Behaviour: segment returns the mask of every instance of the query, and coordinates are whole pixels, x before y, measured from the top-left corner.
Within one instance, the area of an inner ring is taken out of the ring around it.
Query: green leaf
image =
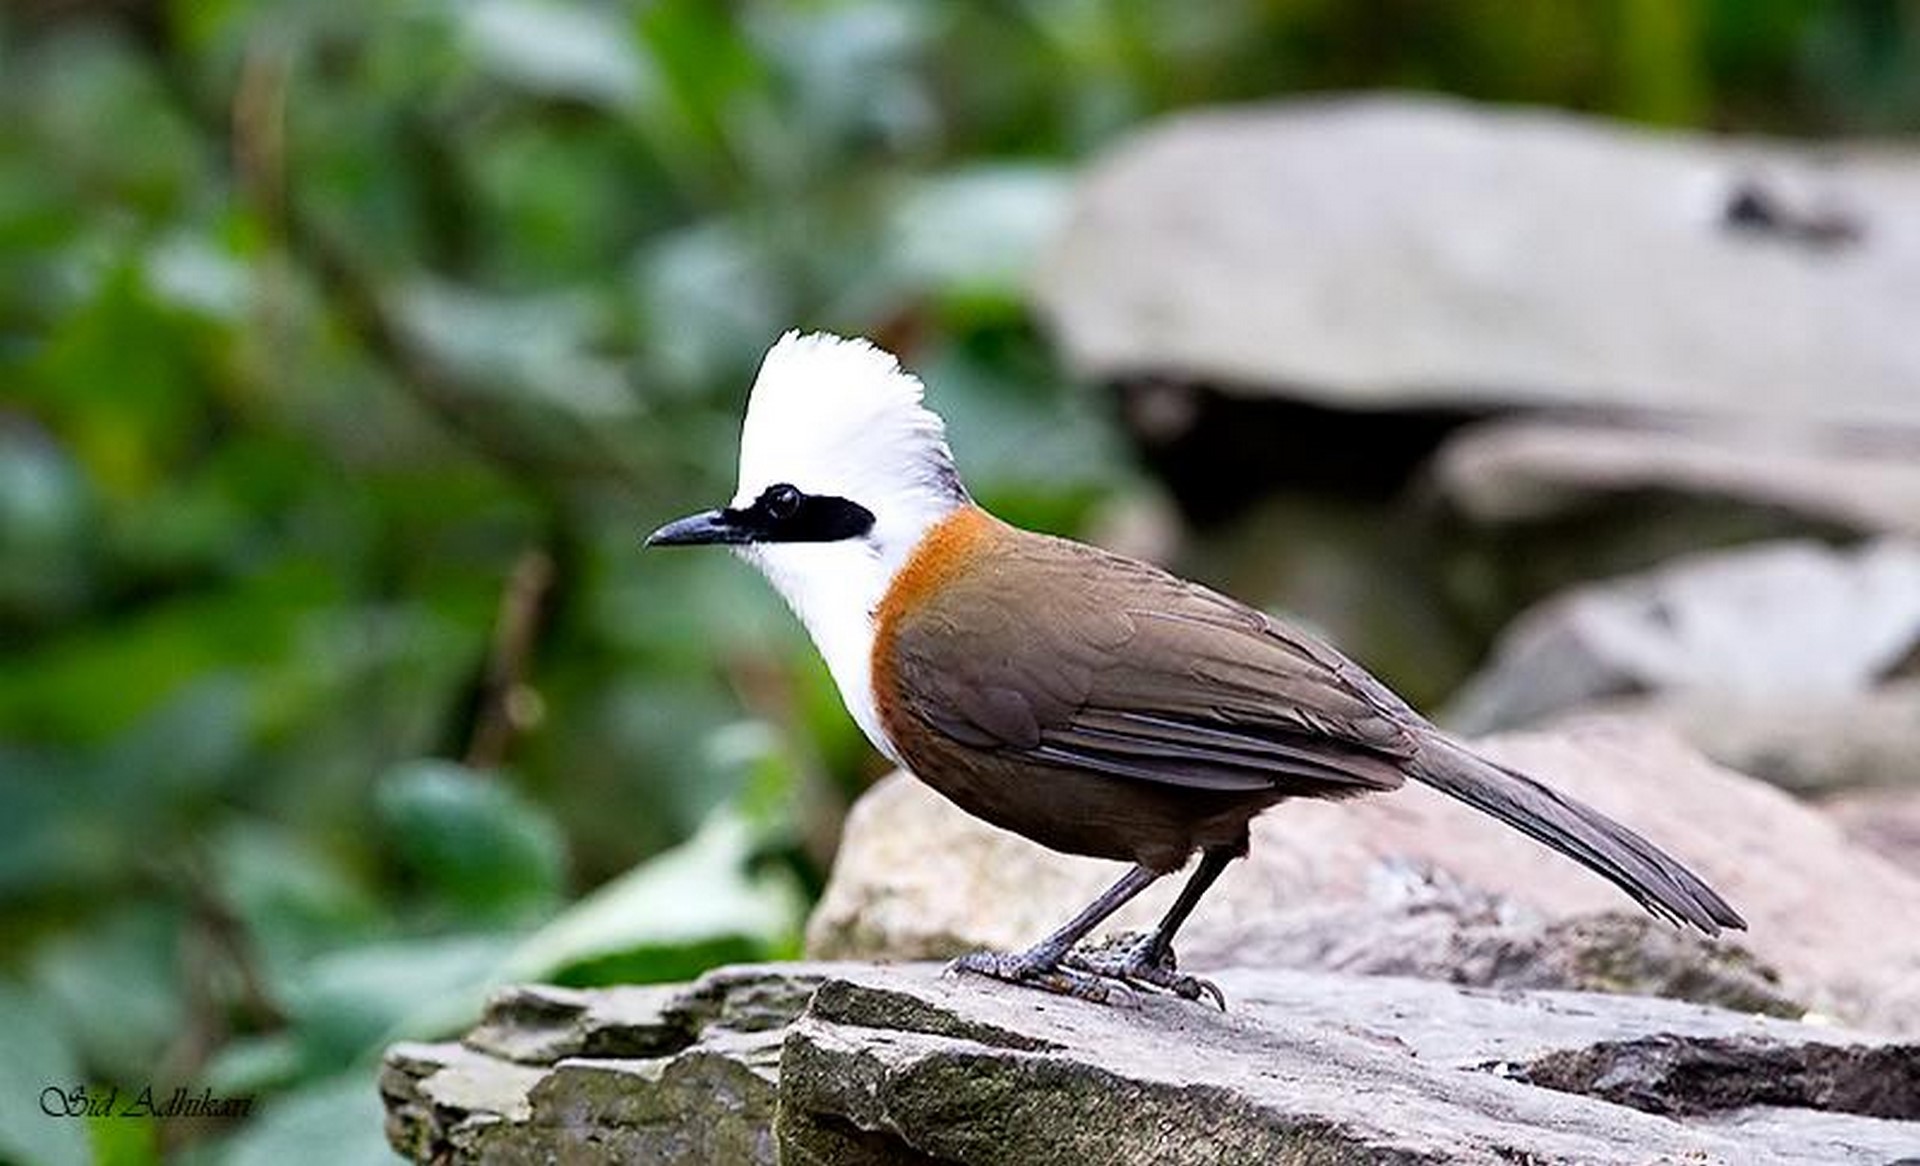
[[[1065,221],[1072,184],[1070,172],[1061,167],[994,163],[977,165],[915,181],[898,201],[889,219],[886,252],[905,288],[961,297],[996,297],[1015,302],[1022,300],[1031,270],[1042,249]]]
[[[617,109],[634,104],[654,86],[644,61],[624,28],[605,11],[593,6],[541,3],[530,0],[483,0],[479,3],[457,5],[468,50],[480,66],[497,78],[541,96],[569,98]]]
[[[281,657],[288,649],[292,631],[304,614],[330,600],[339,581],[290,564],[255,576],[230,589],[193,594],[138,609],[118,618],[101,618],[35,652],[18,654],[0,673],[0,732],[38,741],[95,742],[128,730],[140,717],[201,673],[219,668],[243,669]]]
[[[570,841],[580,869],[598,872],[595,882],[684,839],[739,787],[742,774],[716,768],[703,745],[709,733],[739,717],[738,702],[705,670],[678,676],[657,667],[613,676],[585,674],[554,680],[543,689],[556,711],[541,738],[522,754],[526,762],[552,776],[546,796],[570,824]]]
[[[633,275],[637,305],[649,325],[648,363],[656,381],[683,391],[748,376],[758,353],[791,322],[794,304],[768,254],[738,225],[728,222],[713,222],[656,236],[634,261]]]
[[[289,1163],[326,1163],[330,1166],[388,1166],[401,1160],[385,1141],[383,1108],[377,1082],[377,1069],[368,1066],[316,1083],[274,1100],[257,1119],[224,1144],[220,1159],[227,1166],[282,1166]]]
[[[113,743],[102,762],[110,787],[136,812],[145,811],[149,830],[166,815],[182,813],[195,799],[203,799],[240,774],[251,718],[252,690],[238,675],[212,670],[200,676],[139,721]]]
[[[226,903],[244,927],[250,944],[262,961],[273,990],[297,978],[318,955],[372,938],[385,924],[384,907],[350,869],[342,855],[287,825],[249,817],[226,824],[210,847],[217,886]]]
[[[224,1045],[199,1075],[199,1082],[218,1096],[256,1095],[264,1091],[283,1089],[297,1082],[307,1067],[307,1056],[296,1033],[283,1031],[266,1036],[237,1038]]]
[[[522,944],[506,962],[507,980],[564,977],[570,969],[611,961],[641,962],[645,953],[701,945],[740,943],[735,959],[773,951],[797,931],[803,907],[794,886],[778,873],[753,874],[748,871],[755,841],[752,826],[736,811],[729,806],[714,813],[691,840],[638,866],[588,895]]]
[[[202,232],[179,230],[149,247],[145,261],[145,274],[149,289],[158,302],[232,323],[239,323],[249,306],[250,273],[240,259]]]
[[[42,1000],[38,1000],[15,984],[0,980],[0,1033],[5,1034],[6,1054],[0,1057],[0,1159],[44,1166],[65,1166],[90,1162],[84,1122],[48,1116],[41,1109],[42,1092],[48,1089],[67,1090],[88,1084],[82,1079],[77,1056],[60,1025]]]
[[[89,1067],[114,1080],[140,1080],[149,1074],[185,1020],[179,962],[181,920],[178,912],[149,901],[133,900],[91,921],[87,929],[60,938],[41,948],[33,964],[33,979],[43,1008],[52,1007]]]
[[[411,283],[392,299],[412,339],[459,376],[461,387],[475,398],[470,404],[483,407],[486,393],[505,394],[509,403],[519,402],[600,424],[630,413],[634,404],[621,365],[598,353],[599,322],[592,302],[574,292],[515,297],[487,293],[438,280],[422,279]]]
[[[128,1116],[124,1112],[88,1118],[87,1127],[94,1166],[161,1166],[160,1120],[146,1116]],[[123,1092],[121,1105],[127,1104],[127,1095]]]
[[[564,845],[558,826],[541,808],[523,799],[497,776],[481,774],[451,762],[426,760],[405,763],[383,777],[375,795],[379,817],[400,857],[437,898],[474,920],[504,919],[550,908],[560,897],[565,862]]]
[[[932,145],[942,130],[939,85],[926,63],[939,49],[934,38],[948,18],[947,12],[930,6],[856,0],[826,5],[765,6],[748,24],[760,53],[782,76],[781,124],[796,141],[788,147],[820,152],[823,146],[843,146],[865,161],[880,143],[904,152]]]
[[[178,210],[200,176],[193,171],[199,156],[193,131],[169,96],[155,62],[132,38],[109,34],[107,22],[75,22],[81,33],[46,37],[38,51],[7,62],[7,72],[17,74],[17,91],[26,99],[8,115],[29,129],[42,160],[39,174],[57,190],[85,201],[98,218],[121,218],[130,213],[156,217]]]
[[[61,446],[11,429],[0,430],[0,628],[12,622],[32,624],[66,614],[81,603],[87,587],[92,500],[77,467]]]
[[[385,941],[342,950],[315,960],[288,993],[287,1005],[299,1035],[307,1072],[330,1072],[369,1056],[397,1035],[435,1035],[476,1018],[487,991],[502,981],[499,970],[518,937],[496,934],[475,934]]]
[[[100,750],[20,752],[0,747],[0,898],[50,892],[77,896],[140,873],[172,855],[183,840],[225,808],[217,795],[226,783],[241,775],[249,692],[232,678],[215,674],[196,682]]]

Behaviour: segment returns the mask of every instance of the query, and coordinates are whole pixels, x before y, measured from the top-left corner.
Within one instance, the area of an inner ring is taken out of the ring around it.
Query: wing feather
[[[1333,650],[1276,625],[1251,608],[1143,564],[1044,536],[1015,532],[995,547],[990,566],[959,574],[889,632],[896,700],[924,725],[960,743],[1034,761],[1122,778],[1206,790],[1325,797],[1398,787],[1414,747],[1398,705]]]

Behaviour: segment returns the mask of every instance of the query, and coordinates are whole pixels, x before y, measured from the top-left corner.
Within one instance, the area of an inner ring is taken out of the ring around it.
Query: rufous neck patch
[[[875,627],[883,639],[890,624],[901,615],[914,609],[963,567],[992,540],[1001,524],[977,505],[960,506],[928,530],[893,579],[875,614]]]

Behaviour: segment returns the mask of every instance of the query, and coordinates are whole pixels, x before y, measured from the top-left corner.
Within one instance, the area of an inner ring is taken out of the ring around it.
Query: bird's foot
[[[973,952],[951,961],[946,970],[951,973],[970,973],[1095,1003],[1128,1006],[1137,1002],[1129,985],[1122,981],[1065,967],[1058,954],[1036,949],[1021,953]]]
[[[1133,988],[1142,986],[1158,989],[1189,1000],[1209,999],[1224,1012],[1227,1004],[1223,992],[1211,981],[1178,972],[1174,954],[1170,947],[1156,943],[1153,933],[1135,932],[1107,938],[1097,944],[1076,947],[1061,959],[1061,969],[1076,971]]]

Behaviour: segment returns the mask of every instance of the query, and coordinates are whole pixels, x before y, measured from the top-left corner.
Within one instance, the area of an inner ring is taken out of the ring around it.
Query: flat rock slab
[[[1773,510],[1842,531],[1920,536],[1920,433],[1889,436],[1883,432],[1826,432],[1808,427],[1754,425],[1751,418],[1735,416],[1717,424],[1653,424],[1651,420],[1504,418],[1466,426],[1451,433],[1434,456],[1431,477],[1438,494],[1467,521],[1485,527],[1561,522],[1590,527],[1594,510],[1612,503],[1662,495],[1720,499]]]
[[[1153,1163],[1157,1166],[1227,1162],[1574,1162],[1881,1163],[1920,1146],[1915,1047],[1861,1042],[1844,1034],[1662,1001],[1551,993],[1480,993],[1422,981],[1230,969],[1217,977],[1233,1005],[1228,1014],[1161,997],[1142,999],[1135,1008],[1104,1007],[893,967],[826,982],[790,1034],[781,1061],[780,1146],[787,1163],[951,1162],[975,1166],[1059,1162]],[[1859,1066],[1872,1113],[1820,1114],[1810,1125],[1780,1118],[1781,1102],[1804,1105],[1834,1079],[1780,1090],[1781,1066],[1769,1058]],[[1676,1060],[1716,1063],[1721,1094],[1679,1088],[1687,1073],[1660,1069]],[[1554,1086],[1601,1079],[1616,1095],[1606,1102],[1533,1082],[1551,1070]],[[1643,1112],[1647,1107],[1712,1116],[1698,1124]],[[1561,1067],[1569,1062],[1609,1067],[1584,1077]],[[1771,1119],[1747,1129],[1740,1120],[1758,1107]],[[1770,1064],[1752,1076],[1737,1066]]]
[[[466,1042],[393,1047],[382,1082],[393,1145],[419,1162],[920,1163],[1043,1166],[1047,1163],[1387,1162],[1886,1163],[1920,1148],[1920,1048],[1846,1032],[1654,999],[1546,992],[1485,992],[1407,979],[1228,968],[1218,972],[1231,1012],[1154,995],[1107,1007],[941,972],[936,965],[795,965],[729,968],[688,986],[590,991],[529,987],[504,992]]]
[[[1717,697],[1720,704],[1778,704],[1784,716],[1803,703],[1861,697],[1909,660],[1920,659],[1920,543],[1887,537],[1846,551],[1807,541],[1772,543],[1685,556],[1646,573],[1581,587],[1524,612],[1502,636],[1490,665],[1455,698],[1446,720],[1466,732],[1479,733],[1529,724],[1603,698],[1664,691]],[[1920,710],[1914,710],[1907,750],[1906,769],[1920,744]]]
[[[1890,147],[1831,147],[1657,132],[1561,113],[1394,97],[1315,100],[1187,114],[1165,120],[1102,158],[1083,181],[1069,224],[1038,274],[1036,298],[1082,373],[1106,381],[1161,374],[1348,409],[1573,407],[1920,427],[1920,280],[1920,156]]]

